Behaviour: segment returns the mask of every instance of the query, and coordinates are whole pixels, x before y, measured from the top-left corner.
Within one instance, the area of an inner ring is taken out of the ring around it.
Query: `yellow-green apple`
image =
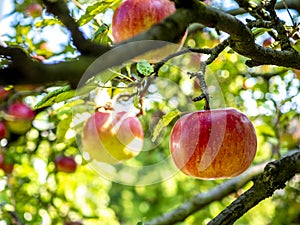
[[[14,164],[10,162],[7,162],[5,158],[5,154],[3,153],[1,153],[0,156],[0,169],[2,169],[6,175],[7,175],[11,174],[14,168]]]
[[[35,116],[35,112],[28,106],[25,104],[21,102],[16,102],[12,104],[11,104],[8,109],[8,115],[6,119],[6,123],[9,130],[13,133],[21,135],[25,133],[31,128],[32,122]]]
[[[164,19],[168,16],[174,13],[176,10],[174,2],[167,0],[124,0],[121,4],[116,10],[113,16],[112,25],[112,31],[114,42],[120,42],[130,38],[148,29],[153,25]]]
[[[175,165],[184,173],[189,176],[204,179],[228,178],[236,176],[242,173],[250,166],[254,159],[257,147],[257,140],[255,130],[251,122],[246,115],[234,109],[227,108],[225,109],[206,110],[189,113],[183,116],[176,122],[171,132],[170,139],[170,151]]]
[[[144,137],[142,126],[140,122],[136,116],[129,116],[124,112],[116,112],[112,110],[106,110],[108,111],[94,113],[87,121],[84,127],[82,138],[82,147],[83,151],[88,153],[91,159],[110,164],[114,164],[124,160],[127,160],[138,155],[142,149]]]
[[[54,160],[55,166],[57,171],[61,172],[70,173],[74,173],[76,171],[77,165],[77,164],[73,157],[69,156],[59,155],[61,156],[57,156]]]
[[[26,13],[27,15],[32,17],[35,18],[41,16],[43,9],[43,8],[40,4],[36,3],[33,3],[29,5],[26,9]]]

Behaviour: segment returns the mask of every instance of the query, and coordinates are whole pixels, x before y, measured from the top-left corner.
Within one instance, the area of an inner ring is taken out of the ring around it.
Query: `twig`
[[[155,64],[154,68],[154,72],[152,73],[156,74],[159,70],[165,63],[171,59],[176,57],[180,55],[184,55],[184,54],[193,52],[197,53],[208,54],[212,54],[212,49],[208,48],[185,48],[181,50],[171,54],[163,59],[159,62]]]
[[[288,8],[293,9],[299,12],[300,14],[300,5],[298,0],[285,0],[285,2]],[[248,12],[244,9],[240,8],[236,8],[228,11],[226,12],[232,15],[239,15],[247,13]],[[286,8],[285,7],[283,1],[276,3],[275,8],[277,10]]]
[[[263,3],[262,4],[266,10],[270,13],[270,17],[273,25],[273,27],[278,33],[278,38],[280,41],[281,48],[282,50],[286,50],[295,51],[292,47],[289,40],[289,35],[288,37],[287,32],[284,26],[285,22],[284,22],[278,17],[276,12],[275,10],[276,0],[265,0],[261,2]]]
[[[200,86],[202,93],[201,97],[198,98],[205,99],[205,104],[204,109],[206,110],[210,110],[209,98],[209,94],[207,90],[207,85],[205,79],[206,66],[207,66],[206,62],[201,62],[200,66],[200,70],[199,71],[194,73],[190,72],[188,72],[188,75],[190,75],[192,79],[194,77],[198,78],[199,82],[200,82]],[[196,98],[194,98],[193,100],[194,102]]]
[[[98,56],[104,53],[110,49],[109,47],[98,45],[93,43],[85,38],[82,33],[79,29],[78,25],[70,15],[69,9],[68,8],[64,0],[58,0],[54,1],[48,0],[43,0],[43,2],[47,7],[47,11],[58,17],[62,23],[66,26],[71,33],[73,40],[74,45],[75,45],[80,52],[84,55],[94,55]]]
[[[263,5],[257,5],[256,3],[248,1],[242,0],[235,0],[239,5],[240,7],[244,9],[251,15],[255,18],[258,19],[263,19],[268,20],[270,19],[269,16],[265,10],[262,6]]]
[[[205,99],[205,104],[204,108],[205,110],[209,110],[210,109],[209,98],[209,94],[207,90],[207,85],[205,81],[205,77],[204,77],[206,70],[206,66],[212,63],[224,49],[228,46],[230,42],[230,37],[215,47],[211,49],[209,49],[210,55],[210,56],[205,62],[201,62],[200,65],[200,69],[198,72],[194,73],[188,72],[188,74],[192,77],[197,77],[199,80],[202,93],[201,95],[197,97],[192,99],[195,103],[195,101],[199,101],[203,99]],[[200,50],[196,49],[191,49],[191,51],[199,52],[198,51]]]

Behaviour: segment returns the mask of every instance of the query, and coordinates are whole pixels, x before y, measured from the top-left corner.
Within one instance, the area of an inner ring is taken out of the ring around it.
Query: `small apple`
[[[275,41],[270,37],[268,38],[266,38],[263,42],[262,46],[264,47],[268,47]]]
[[[26,9],[26,12],[27,16],[30,16],[34,18],[41,16],[43,9],[43,8],[40,4],[36,3],[34,3],[30,4]]]
[[[21,102],[16,102],[12,104],[11,104],[8,109],[8,116],[6,120],[6,124],[7,124],[9,130],[13,133],[21,135],[25,133],[31,128],[32,122],[35,116],[35,112],[28,106],[25,104]]]
[[[5,138],[8,136],[8,132],[5,124],[3,124],[5,123],[0,121],[0,139]]]
[[[12,173],[14,168],[14,164],[12,163],[6,162],[5,159],[5,155],[6,154],[2,153],[0,155],[0,169],[1,169],[6,173],[4,174],[8,175]]]
[[[171,155],[176,166],[184,173],[189,176],[205,179],[230,178],[238,175],[245,171],[252,163],[256,153],[257,143],[256,133],[252,124],[246,115],[234,109],[225,109],[207,110],[190,113],[183,116],[176,122],[171,132],[170,139],[170,149]]]
[[[153,25],[159,22],[175,12],[176,10],[174,2],[167,0],[124,0],[121,4],[116,10],[113,16],[112,25],[112,32],[114,39],[115,43],[123,41],[132,37],[148,29]]]
[[[70,173],[74,173],[75,172],[77,167],[77,163],[75,161],[73,157],[70,157],[62,155],[57,157],[54,159],[55,167],[56,165],[56,170],[60,172]]]
[[[5,88],[6,87],[0,86],[0,100],[2,100],[6,98],[8,96],[10,91]]]
[[[300,80],[300,70],[295,69],[294,71],[296,78]]]
[[[44,61],[46,58],[44,56],[36,55],[32,55],[31,58],[37,61]]]
[[[74,221],[70,222],[66,222],[65,225],[83,225],[83,223],[77,221]]]
[[[127,160],[136,156],[139,154],[143,146],[144,136],[142,126],[137,117],[133,116],[127,116],[125,112],[115,112],[111,110],[94,113],[87,121],[84,127],[82,138],[82,150],[88,153],[91,159],[110,164],[114,164],[123,160]]]

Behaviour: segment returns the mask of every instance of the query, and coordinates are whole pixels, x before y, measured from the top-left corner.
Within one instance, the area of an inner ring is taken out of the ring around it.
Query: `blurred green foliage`
[[[93,88],[79,90],[75,93],[65,89],[65,84],[54,84],[43,88],[16,87],[5,100],[0,102],[1,111],[5,109],[12,99],[20,99],[32,106],[39,108],[31,130],[22,136],[11,135],[7,140],[1,140],[1,151],[5,151],[15,165],[13,173],[9,176],[0,170],[0,224],[11,224],[16,220],[20,220],[25,224],[63,224],[67,221],[82,221],[84,225],[103,224],[111,225],[124,224],[129,225],[148,220],[176,208],[199,192],[206,192],[224,181],[207,181],[190,178],[178,172],[160,182],[144,186],[126,185],[107,179],[86,161],[78,147],[78,137],[82,131],[81,126],[86,118],[98,107],[103,107],[111,100],[117,100],[124,104],[133,104],[135,110],[141,114],[139,118],[143,126],[145,134],[145,150],[128,164],[139,166],[152,165],[169,157],[168,136],[177,114],[163,126],[159,127],[159,136],[152,142],[153,135],[156,125],[164,115],[171,115],[176,110],[183,112],[203,109],[204,102],[193,103],[191,99],[201,94],[199,84],[187,75],[187,71],[194,71],[198,69],[200,60],[205,60],[206,56],[192,53],[172,60],[160,69],[158,76],[145,91],[141,87],[146,79],[138,74],[134,64],[106,72],[106,77],[90,81]],[[233,107],[242,111],[250,117],[255,126],[258,138],[258,150],[254,164],[275,158],[291,150],[299,149],[300,131],[299,113],[300,115],[299,71],[269,66],[261,66],[250,70],[245,64],[245,58],[233,53],[227,48],[207,69],[206,77],[212,108]],[[40,28],[58,26],[63,34],[66,30],[59,21],[44,12],[40,18],[29,18],[24,11],[31,1],[18,1],[14,0],[14,11],[10,16],[16,19],[11,25],[13,32],[6,36],[8,45],[20,45],[32,56],[43,56],[47,63],[59,57],[68,60],[77,56],[76,50],[71,42],[63,43],[59,51],[53,51],[49,45],[45,49],[46,36],[33,37],[43,32]],[[286,188],[275,193],[273,198],[262,202],[235,223],[240,225],[281,224],[295,225],[300,223],[300,195],[299,176],[295,176],[288,184]],[[110,44],[111,29],[105,30],[100,39],[93,36],[104,25],[104,19],[116,6],[116,1],[69,1],[68,5],[73,15],[80,23],[87,36],[103,44]],[[188,218],[180,225],[193,225],[206,224],[246,189],[249,185],[234,194],[211,204]],[[199,48],[216,46],[226,34],[220,35],[209,29],[201,29],[191,33],[185,43],[185,47]],[[76,172],[72,174],[55,171],[54,158],[61,154],[74,157],[78,165]],[[78,113],[80,122],[73,124]],[[7,62],[1,61],[2,66]],[[142,89],[143,96],[139,95]],[[87,3],[89,7],[84,10]]]

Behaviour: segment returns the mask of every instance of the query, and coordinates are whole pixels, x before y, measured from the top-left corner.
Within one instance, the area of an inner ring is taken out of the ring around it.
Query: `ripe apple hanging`
[[[137,117],[133,116],[129,116],[124,112],[117,112],[109,110],[102,112],[96,112],[89,118],[84,127],[82,138],[82,147],[83,151],[88,153],[91,159],[101,162],[112,164],[135,157],[139,154],[143,146],[143,139],[144,141],[143,130],[141,124]]]
[[[252,163],[256,153],[257,143],[256,134],[252,124],[246,115],[234,109],[217,109],[215,110],[208,110],[193,112],[182,116],[175,124],[171,132],[170,141],[170,149],[173,160],[176,166],[184,173],[189,176],[204,179],[228,178],[236,176],[245,171]]]
[[[159,22],[176,11],[174,3],[168,0],[124,0],[121,4],[116,10],[113,17],[112,24],[112,33],[114,38],[114,42],[120,42],[130,38],[148,29],[153,25]]]

